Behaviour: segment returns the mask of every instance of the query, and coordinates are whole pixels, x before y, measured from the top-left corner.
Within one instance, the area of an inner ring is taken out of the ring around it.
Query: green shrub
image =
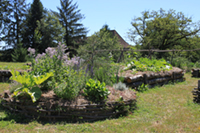
[[[98,102],[106,100],[109,94],[110,94],[109,90],[105,87],[105,83],[103,82],[104,83],[100,83],[100,81],[92,80],[94,79],[89,79],[89,80],[86,84],[84,91],[84,95],[89,98],[89,100],[96,102]]]
[[[96,67],[94,70],[94,79],[98,80],[102,83],[103,82],[107,85],[113,86],[112,85],[117,82],[117,76],[116,78],[117,68],[114,66],[108,65],[104,65],[106,66]]]
[[[188,60],[187,58],[183,57],[176,57],[174,58],[173,59],[171,63],[173,66],[178,67],[182,69],[187,71],[187,72],[191,71],[192,67],[193,69],[194,63]]]
[[[57,96],[61,98],[65,98],[71,100],[77,97],[80,91],[85,86],[87,79],[87,75],[86,77],[84,70],[76,71],[72,69],[67,69],[64,71],[63,69],[63,73],[61,73],[57,79],[61,82],[55,82],[54,78],[53,81],[51,83],[52,87],[55,84],[54,92]]]

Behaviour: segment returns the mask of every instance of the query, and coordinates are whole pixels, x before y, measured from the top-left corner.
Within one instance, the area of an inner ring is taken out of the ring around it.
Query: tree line
[[[69,49],[65,52],[70,52],[70,58],[75,55],[84,54],[84,50],[105,49],[118,49],[122,48],[116,38],[109,31],[108,25],[104,25],[100,30],[88,38],[86,36],[88,31],[80,21],[85,17],[78,8],[78,4],[73,2],[73,0],[60,0],[60,7],[57,7],[58,11],[46,10],[40,0],[35,0],[31,3],[26,3],[26,0],[0,0],[0,42],[4,42],[6,44],[0,54],[0,61],[26,61],[27,49],[30,47],[36,49],[38,53],[44,52],[47,47],[56,47],[59,42],[66,44]],[[161,9],[157,11],[144,11],[140,17],[136,17],[132,20],[130,29],[128,32],[128,36],[135,44],[134,49],[157,49],[164,50],[177,49],[181,50],[190,49],[196,49],[200,48],[200,44],[198,43],[200,39],[199,35],[200,27],[199,23],[192,22],[192,18],[186,16],[181,12],[177,12],[171,9],[168,11]],[[154,52],[153,55],[156,58],[163,58],[168,59],[172,54],[176,57],[182,57],[194,62],[198,61],[200,57],[200,51],[188,51],[183,52],[177,51],[173,53],[168,52],[164,53],[160,53]],[[139,57],[144,56],[148,56],[148,52],[142,52],[136,55]],[[105,57],[110,54],[110,51],[100,55]]]
[[[76,53],[73,49],[77,48],[78,44],[78,40],[81,38],[85,38],[87,33],[87,29],[82,24],[78,22],[85,17],[80,12],[78,8],[77,3],[73,3],[72,0],[60,0],[61,7],[57,7],[58,12],[45,9],[40,1],[41,0],[33,0],[33,3],[29,4],[26,3],[26,0],[1,0],[0,5],[0,41],[5,42],[6,46],[4,48],[8,47],[13,49],[12,51],[17,54],[24,54],[21,52],[29,47],[36,49],[38,53],[42,53],[48,47],[53,47],[57,46],[57,43],[60,42],[67,44],[69,50],[72,55]],[[8,54],[4,57],[7,58]],[[25,59],[19,59],[20,61]]]

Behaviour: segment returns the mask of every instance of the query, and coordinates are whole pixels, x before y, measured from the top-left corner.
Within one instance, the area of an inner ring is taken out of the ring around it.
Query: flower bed
[[[34,118],[46,119],[52,121],[59,120],[59,119],[71,121],[95,121],[108,118],[111,118],[123,115],[136,108],[136,98],[134,95],[131,99],[127,99],[123,100],[123,99],[116,101],[110,100],[112,99],[111,97],[109,101],[105,102],[97,103],[92,103],[88,101],[81,96],[77,98],[74,102],[61,99],[57,97],[53,94],[46,94],[48,95],[43,94],[41,98],[34,103],[26,98],[21,98],[17,100],[17,99],[13,98],[9,92],[5,92],[3,97],[3,101],[1,103],[3,106],[13,112],[18,113],[27,117]]]

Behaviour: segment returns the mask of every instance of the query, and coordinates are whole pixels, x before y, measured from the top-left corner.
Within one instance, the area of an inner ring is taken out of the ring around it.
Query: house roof
[[[130,47],[130,45],[118,34],[116,30],[110,30],[110,32],[114,35],[118,37],[116,38],[118,38],[121,45],[125,48]]]

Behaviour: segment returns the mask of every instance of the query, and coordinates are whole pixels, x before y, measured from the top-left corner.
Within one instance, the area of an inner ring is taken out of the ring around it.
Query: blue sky
[[[82,14],[84,14],[85,18],[82,22],[85,27],[88,28],[89,31],[87,35],[89,36],[98,31],[105,24],[109,25],[110,29],[115,29],[129,44],[133,44],[134,43],[130,42],[127,36],[127,32],[131,27],[132,29],[131,22],[134,17],[139,17],[141,16],[141,12],[146,11],[150,11],[154,10],[157,11],[161,8],[167,11],[170,9],[174,9],[177,12],[182,12],[188,17],[192,17],[193,22],[198,22],[200,19],[200,0],[73,0],[74,4],[76,1],[78,5],[78,9],[80,9]],[[41,0],[42,3],[45,8],[57,11],[57,7],[60,7],[60,0]],[[32,0],[27,0],[28,3],[34,1]]]

